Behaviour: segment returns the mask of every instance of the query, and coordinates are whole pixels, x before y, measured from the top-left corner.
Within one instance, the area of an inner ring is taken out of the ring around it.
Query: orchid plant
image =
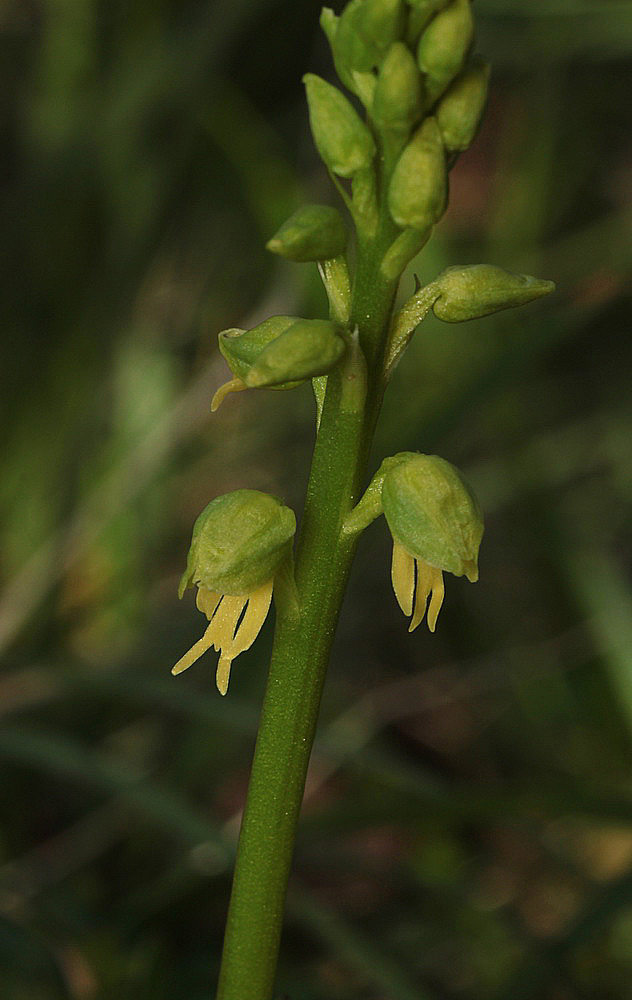
[[[447,208],[449,170],[475,137],[485,105],[489,76],[488,63],[472,52],[474,27],[470,0],[351,0],[339,16],[325,7],[320,17],[339,79],[351,96],[311,72],[304,77],[313,139],[351,222],[353,253],[349,254],[349,227],[340,211],[328,205],[307,205],[294,214],[267,243],[269,251],[296,262],[316,262],[330,302],[327,320],[275,315],[251,330],[235,328],[219,333],[219,347],[231,376],[217,391],[211,407],[215,410],[230,393],[255,388],[290,389],[311,379],[315,396],[317,433],[300,534],[294,548],[295,516],[280,500],[254,490],[240,490],[212,500],[198,518],[179,596],[190,585],[197,587],[197,606],[208,621],[204,635],[172,669],[180,674],[213,646],[220,651],[216,687],[226,695],[232,660],[252,644],[268,612],[273,593],[276,607],[275,639],[240,836],[218,991],[218,1000],[271,1000],[294,840],[332,639],[356,546],[362,530],[383,512],[393,539],[392,581],[397,601],[415,629],[425,617],[433,632],[444,596],[444,571],[475,582],[483,524],[480,508],[460,473],[442,457],[406,452],[385,459],[365,489],[369,452],[385,390],[417,327],[430,310],[443,322],[456,323],[527,303],[552,291],[553,283],[485,264],[450,267],[394,311],[402,272],[421,251]]]

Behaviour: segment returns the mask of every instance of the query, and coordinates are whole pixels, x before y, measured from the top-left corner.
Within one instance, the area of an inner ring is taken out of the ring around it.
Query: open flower
[[[305,319],[288,316],[273,316],[250,330],[235,328],[222,331],[218,336],[219,348],[234,376],[217,390],[211,403],[211,411],[216,411],[228,393],[250,388],[290,389],[311,378],[326,374],[338,364],[346,350],[346,343],[338,328],[330,321]]]
[[[423,619],[427,609],[427,621],[430,631],[434,631],[444,596],[443,571],[459,576],[464,575],[473,583],[478,579],[477,557],[483,531],[483,521],[477,502],[454,466],[437,456],[404,453],[393,460],[384,475],[381,492],[381,504],[393,538],[392,581],[395,594],[404,614],[412,616],[409,631],[414,630]]]
[[[196,605],[207,617],[209,624],[204,634],[172,668],[173,675],[183,672],[212,647],[220,652],[216,675],[217,688],[223,696],[227,692],[232,661],[238,654],[248,649],[257,637],[269,610],[275,577],[291,556],[291,542],[297,526],[293,512],[274,497],[258,491],[238,490],[216,498],[204,510],[196,520],[185,572],[181,579],[178,593],[181,598],[189,585],[198,586]]]

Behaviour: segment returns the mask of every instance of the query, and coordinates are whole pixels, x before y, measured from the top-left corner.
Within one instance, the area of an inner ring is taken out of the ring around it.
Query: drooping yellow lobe
[[[442,571],[420,559],[416,559],[402,546],[394,540],[391,576],[395,595],[404,614],[412,616],[409,628],[410,633],[417,628],[426,614],[426,606],[430,595],[427,613],[427,621],[430,632],[434,632],[444,596],[444,584]]]
[[[176,664],[171,670],[174,675],[181,673],[199,659],[209,648],[214,647],[220,652],[216,675],[216,683],[219,691],[223,696],[227,692],[232,661],[238,654],[248,649],[256,638],[268,613],[274,584],[272,578],[250,594],[240,595],[222,595],[199,586],[196,598],[197,607],[209,618],[209,624],[204,634]]]
[[[216,391],[211,402],[211,412],[216,412],[228,394],[233,392],[242,391],[248,388],[242,380],[238,378],[233,378],[220,386]]]
[[[409,632],[413,631],[419,626],[425,615],[427,599],[432,589],[432,568],[422,561],[416,559],[416,584],[414,613],[409,628]]]
[[[444,584],[442,571],[433,567],[433,575],[431,596],[427,614],[427,619],[429,630],[434,633],[439,612],[443,603],[444,595]]]
[[[199,586],[196,597],[196,605],[199,610],[204,613],[210,622],[217,607],[222,598],[221,594],[210,590],[202,586]]]
[[[394,540],[393,547],[391,574],[393,588],[399,604],[405,615],[412,615],[415,580],[415,559],[398,543]]]
[[[187,669],[194,663],[212,646],[213,642],[212,638],[210,637],[211,625],[209,625],[204,634],[177,662],[174,666],[171,671],[174,676],[179,674]]]

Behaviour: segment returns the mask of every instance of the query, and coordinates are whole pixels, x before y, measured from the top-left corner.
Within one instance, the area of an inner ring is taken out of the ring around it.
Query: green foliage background
[[[191,599],[175,599],[194,519],[213,495],[242,486],[277,492],[300,513],[313,435],[313,402],[307,389],[234,395],[210,418],[209,397],[226,375],[215,334],[226,326],[250,326],[274,312],[324,316],[325,300],[313,267],[274,260],[263,243],[302,199],[328,200],[330,185],[311,145],[300,77],[307,69],[334,78],[314,3],[285,0],[154,0],[140,5],[114,0],[6,0],[1,8],[3,273],[0,678],[0,1000],[204,1000],[213,996],[239,811],[245,789],[271,637],[270,622],[255,647],[236,662],[227,699],[215,692],[211,655],[177,681],[168,671],[204,625]],[[632,4],[625,0],[476,0],[480,47],[494,62],[492,98],[481,136],[452,172],[451,209],[414,269],[427,281],[448,264],[486,261],[556,279],[559,293],[542,303],[457,327],[425,321],[389,389],[373,464],[401,449],[437,452],[461,467],[488,513],[478,585],[450,578],[437,633],[409,635],[389,586],[389,534],[380,520],[364,536],[337,639],[304,810],[289,903],[279,990],[293,1000],[563,1000],[632,998],[632,593],[630,583],[632,475],[630,369]]]

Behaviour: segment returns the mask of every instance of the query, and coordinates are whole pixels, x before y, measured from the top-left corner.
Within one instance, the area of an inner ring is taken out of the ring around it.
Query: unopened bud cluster
[[[305,77],[312,130],[318,151],[331,172],[345,178],[353,178],[362,171],[374,170],[377,149],[394,162],[388,165],[388,206],[392,220],[401,230],[428,231],[444,213],[447,202],[447,171],[453,157],[471,144],[480,121],[486,99],[489,69],[481,57],[470,57],[473,38],[471,0],[351,0],[338,17],[326,7],[320,20],[330,44],[336,69],[343,84],[366,106],[367,122],[363,121],[349,100],[338,89],[311,73]]]

